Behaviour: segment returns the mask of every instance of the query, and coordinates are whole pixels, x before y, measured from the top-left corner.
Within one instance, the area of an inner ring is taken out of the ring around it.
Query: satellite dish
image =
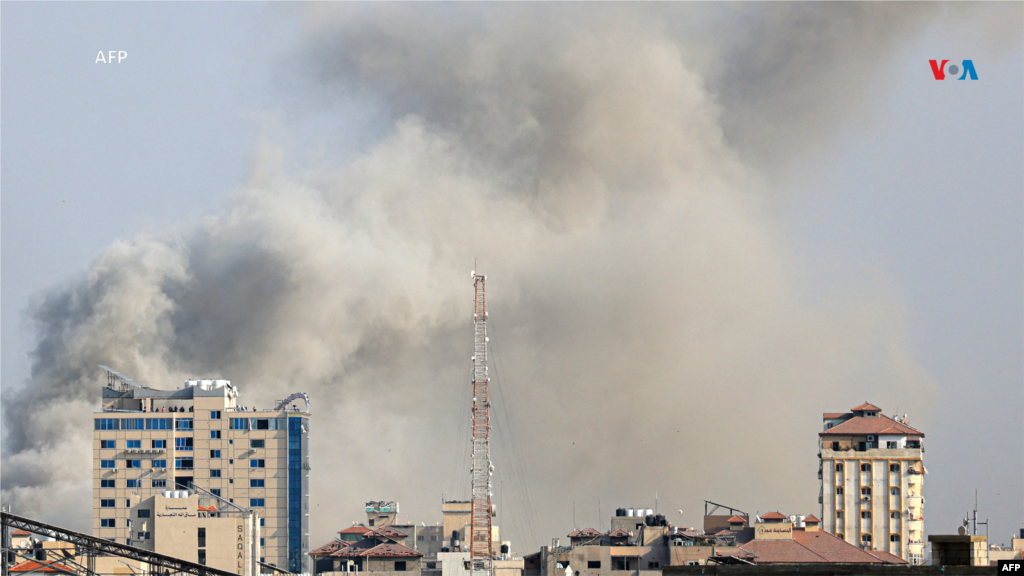
[[[965,536],[967,533],[967,529],[965,526],[962,526],[958,527],[957,531],[960,536]]]

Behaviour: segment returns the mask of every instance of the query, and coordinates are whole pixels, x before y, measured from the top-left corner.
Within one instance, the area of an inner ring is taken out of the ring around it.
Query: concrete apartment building
[[[822,529],[866,550],[885,551],[917,565],[924,564],[923,476],[926,472],[923,462],[923,433],[909,426],[905,418],[884,416],[880,407],[865,402],[846,413],[824,413],[823,418],[824,430],[819,433],[819,445],[821,490],[819,496],[822,514]]]
[[[197,561],[205,560],[197,551],[201,532],[212,542],[232,504],[255,513],[257,519],[258,560],[295,573],[308,572],[309,490],[309,403],[304,394],[294,394],[271,410],[258,410],[240,406],[238,389],[227,380],[190,380],[177,390],[161,390],[144,386],[108,369],[108,385],[102,389],[103,407],[94,417],[94,446],[93,535],[122,543]],[[192,484],[210,492],[208,497],[225,500],[214,511],[202,510],[196,496],[183,494]],[[168,497],[184,500],[173,503],[182,515],[169,517]],[[208,547],[205,562],[213,561],[212,545]]]

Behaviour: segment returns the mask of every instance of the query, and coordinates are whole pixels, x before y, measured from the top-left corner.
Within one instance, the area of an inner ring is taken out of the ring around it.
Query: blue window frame
[[[175,429],[180,430],[193,430],[193,418],[175,418]]]
[[[175,450],[180,451],[192,451],[194,439],[191,437],[180,437],[175,439]]]
[[[250,479],[250,487],[253,488],[261,488],[265,487],[265,479]]]
[[[100,449],[116,449],[116,440],[100,440]]]
[[[152,488],[166,488],[166,479],[160,479],[156,480],[152,480]]]
[[[139,418],[128,418],[126,419],[122,419],[121,424],[121,430],[144,430],[145,419]]]
[[[220,430],[212,430],[211,429],[210,434],[211,439],[221,439],[222,435]]]
[[[167,430],[172,429],[172,418],[152,418],[145,421],[145,430]]]
[[[101,521],[101,528],[116,528],[116,519],[110,518],[102,518]]]
[[[265,466],[265,460],[263,459],[253,459],[251,460],[250,461],[250,468],[264,468]]]
[[[230,422],[230,429],[239,430],[249,430],[249,418],[232,418]]]
[[[210,490],[211,493],[216,496],[219,497],[221,496],[221,489],[217,488],[215,488]]]
[[[138,485],[139,481],[135,479],[129,479],[127,480],[126,481],[126,487],[129,488],[134,488],[138,487]]]
[[[116,488],[116,479],[101,479],[101,488]]]
[[[137,459],[130,459],[126,460],[126,468],[141,468],[141,460]]]
[[[194,462],[194,458],[175,458],[175,468],[184,470],[193,469]]]
[[[302,573],[304,553],[302,547],[302,512],[301,507],[305,492],[303,488],[301,464],[302,418],[298,417],[287,418],[289,447],[288,458],[288,568],[291,573]]]
[[[94,430],[116,430],[120,429],[120,420],[111,418],[104,418],[100,419],[94,419]]]
[[[211,450],[210,453],[210,458],[221,458],[221,450]]]
[[[101,460],[101,468],[104,469],[116,469],[116,461],[114,460]]]
[[[213,419],[221,419],[221,411],[211,411],[211,415],[210,418]]]
[[[249,503],[250,507],[265,507],[265,498],[251,498]]]
[[[221,476],[221,470],[219,469],[211,469],[210,472],[210,477],[213,478],[220,478]]]
[[[157,460],[152,460],[152,467],[155,468],[167,468],[167,463],[166,459],[159,459]]]
[[[101,508],[111,508],[115,507],[115,500],[113,499],[101,499],[100,504]]]
[[[126,448],[141,448],[141,440],[127,440],[126,443]]]
[[[152,440],[152,448],[159,449],[163,448],[164,450],[166,447],[166,440],[164,439],[162,440]]]
[[[250,449],[260,449],[265,448],[265,439],[251,439],[250,442]]]

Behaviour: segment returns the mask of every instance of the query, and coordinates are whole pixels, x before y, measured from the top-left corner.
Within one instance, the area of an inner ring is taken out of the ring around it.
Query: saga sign
[[[790,522],[780,522],[778,523],[758,523],[755,528],[755,538],[758,540],[792,540],[793,536],[793,524]]]

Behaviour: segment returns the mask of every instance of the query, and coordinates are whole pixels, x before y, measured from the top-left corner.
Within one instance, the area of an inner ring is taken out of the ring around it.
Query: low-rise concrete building
[[[989,566],[987,535],[928,535],[928,540],[931,545],[931,562],[933,566]]]

